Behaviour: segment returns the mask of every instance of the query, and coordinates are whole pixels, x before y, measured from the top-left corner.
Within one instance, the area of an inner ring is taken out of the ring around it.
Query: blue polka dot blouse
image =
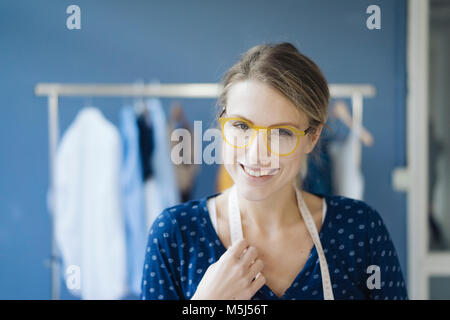
[[[319,234],[328,265],[335,299],[360,299],[401,300],[408,299],[406,287],[396,251],[384,222],[378,212],[362,201],[339,196],[316,194],[325,198],[327,206],[325,218]],[[174,300],[191,298],[208,267],[219,259],[226,249],[214,229],[207,207],[207,200],[215,194],[168,208],[158,215],[149,231],[141,287],[141,299],[159,300],[158,299]],[[287,299],[291,300],[302,299],[323,299],[322,282],[318,255],[314,245],[303,269],[283,295],[279,297],[266,285],[262,286],[252,299],[257,300]]]

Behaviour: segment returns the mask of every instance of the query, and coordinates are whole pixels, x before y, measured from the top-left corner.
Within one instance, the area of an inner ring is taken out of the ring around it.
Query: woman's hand
[[[261,272],[263,268],[263,263],[261,259],[258,259],[258,253],[256,248],[249,245],[245,239],[241,239],[233,245],[222,255],[218,261],[209,266],[198,286],[196,291],[192,298],[194,300],[249,300],[265,283],[265,279]]]

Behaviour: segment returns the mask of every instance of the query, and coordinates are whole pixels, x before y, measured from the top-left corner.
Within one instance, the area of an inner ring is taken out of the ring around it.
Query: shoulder
[[[343,196],[335,195],[328,195],[324,197],[326,197],[327,203],[333,210],[338,210],[350,214],[354,214],[365,215],[372,214],[376,211],[372,206],[365,202],[361,200],[351,198]]]
[[[184,238],[184,234],[194,229],[200,225],[204,226],[207,221],[205,217],[206,207],[206,197],[203,198],[192,200],[169,207],[163,210],[155,219],[148,234],[154,237],[158,237],[160,239],[179,237]]]
[[[334,195],[326,196],[327,208],[327,215],[329,215],[329,223],[335,224],[341,226],[345,225],[361,231],[367,231],[369,227],[374,228],[383,224],[382,218],[376,209],[364,201],[342,196]]]

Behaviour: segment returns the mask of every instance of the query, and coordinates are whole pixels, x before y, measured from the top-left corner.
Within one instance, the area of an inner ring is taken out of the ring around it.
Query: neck
[[[301,220],[297,203],[296,193],[293,185],[289,184],[288,185],[274,193],[265,199],[257,201],[248,200],[238,194],[239,207],[241,212],[243,221],[247,225],[251,225],[256,228],[260,234],[270,234],[274,232]]]

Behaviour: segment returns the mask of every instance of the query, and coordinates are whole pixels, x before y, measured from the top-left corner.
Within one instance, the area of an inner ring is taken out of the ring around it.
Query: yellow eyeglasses
[[[285,125],[281,126],[273,126],[267,127],[255,125],[244,119],[237,117],[220,117],[219,122],[221,126],[221,130],[224,141],[235,148],[245,148],[252,143],[258,131],[262,130],[266,133],[264,136],[267,148],[270,152],[280,156],[287,156],[293,153],[299,145],[300,137],[304,136],[313,129],[310,127],[303,131],[301,131],[294,127]],[[271,147],[275,145],[275,148]]]

